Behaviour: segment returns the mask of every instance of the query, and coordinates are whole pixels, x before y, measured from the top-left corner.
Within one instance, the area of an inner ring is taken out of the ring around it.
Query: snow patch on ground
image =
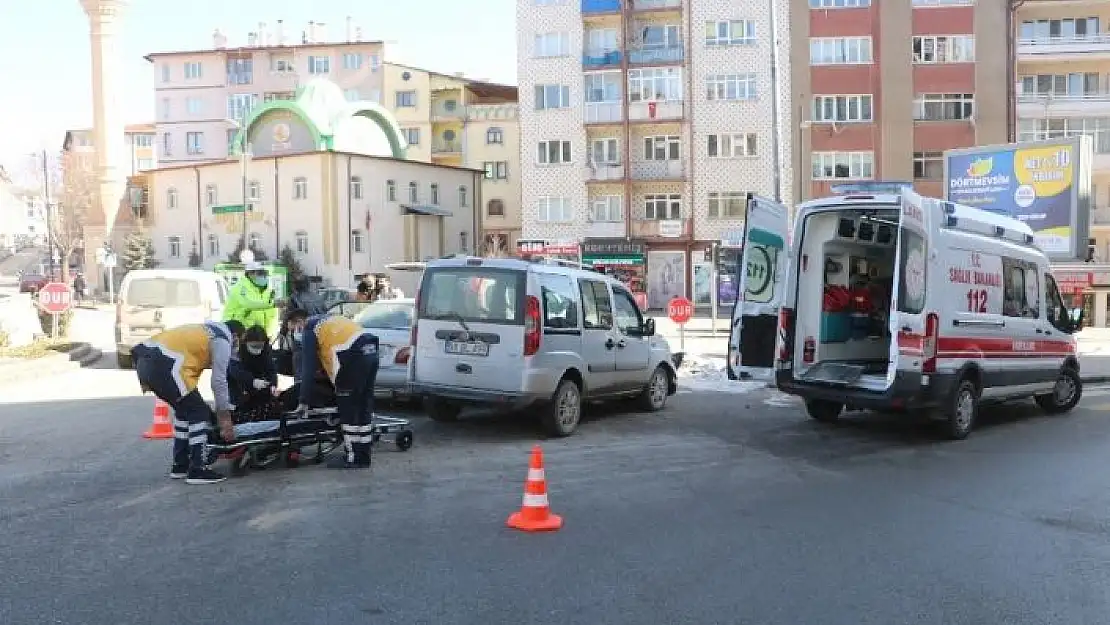
[[[680,392],[706,391],[739,394],[744,394],[767,387],[767,380],[728,380],[725,359],[693,355],[687,355],[684,359],[677,375]]]

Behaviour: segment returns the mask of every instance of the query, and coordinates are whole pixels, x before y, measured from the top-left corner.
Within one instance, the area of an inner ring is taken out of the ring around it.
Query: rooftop
[[[302,49],[336,48],[361,47],[386,44],[381,40],[369,40],[365,41],[313,42],[272,45],[246,45],[220,48],[216,47],[148,53],[143,58],[151,63],[158,58],[173,56],[218,54],[239,54],[257,52],[288,51],[294,51]]]

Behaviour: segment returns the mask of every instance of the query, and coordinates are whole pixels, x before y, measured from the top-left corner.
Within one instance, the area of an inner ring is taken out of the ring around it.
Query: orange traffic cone
[[[561,529],[563,521],[561,517],[550,512],[547,493],[542,451],[538,445],[532,449],[529,469],[525,485],[521,510],[510,515],[507,520],[507,525],[512,528],[528,532],[553,531]]]
[[[151,426],[147,431],[143,433],[143,437],[147,439],[171,439],[175,435],[169,414],[169,405],[160,399],[156,399],[153,411],[153,421]]]

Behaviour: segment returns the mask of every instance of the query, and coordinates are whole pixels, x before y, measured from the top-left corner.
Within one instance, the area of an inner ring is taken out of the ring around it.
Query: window
[[[191,80],[200,79],[202,76],[202,64],[199,62],[186,62],[184,65],[184,78],[187,80]]]
[[[706,81],[707,100],[712,101],[737,100],[749,100],[757,98],[757,75],[753,73],[745,74],[717,75],[707,76]]]
[[[487,215],[494,216],[503,217],[505,209],[504,202],[500,199],[492,199],[487,202]]]
[[[363,199],[363,183],[361,177],[350,177],[350,189],[352,200],[359,200]]]
[[[420,282],[419,307],[418,314],[420,318],[461,320],[465,322],[496,323],[511,325],[522,325],[524,321],[525,272],[515,270],[486,267],[443,267],[427,269]]]
[[[160,69],[161,69],[161,78],[162,82],[171,82],[171,69],[169,65],[163,64]]]
[[[620,72],[597,72],[584,75],[585,101],[589,103],[611,103],[620,102],[621,96],[621,84],[622,80]]]
[[[270,66],[271,72],[280,73],[290,73],[295,72],[295,66],[291,58],[287,57],[271,57],[271,61]]]
[[[746,45],[755,43],[755,22],[748,20],[733,20],[729,21],[708,21],[705,28],[706,46]]]
[[[185,101],[186,107],[186,112],[190,115],[200,115],[202,112],[202,99],[195,97],[187,97]]]
[[[253,94],[234,94],[227,97],[227,114],[229,119],[240,121],[244,121],[257,103],[257,96]]]
[[[145,134],[141,134],[139,135],[132,135],[133,144],[138,147],[153,147],[153,135]]]
[[[638,69],[628,71],[629,90],[629,102],[672,101],[679,101],[683,99],[682,68],[672,68],[660,68]]]
[[[409,183],[408,192],[409,202],[414,203],[418,202],[419,198],[419,190],[418,183],[414,181]]]
[[[872,37],[841,37],[837,38],[810,38],[810,65],[857,64],[866,64],[872,62]]]
[[[161,100],[161,104],[160,108],[161,112],[161,116],[163,120],[169,120],[171,116],[171,103],[170,98],[164,97]]]
[[[1026,75],[1020,77],[1020,83],[1019,96],[1078,97],[1093,95],[1103,96],[1106,92],[1101,75],[1096,72]]]
[[[602,138],[592,140],[588,146],[587,162],[591,165],[607,165],[605,166],[619,165],[621,161],[621,156],[619,152],[619,140],[616,138]]]
[[[1068,117],[1066,118],[1052,118],[1024,119],[1018,121],[1018,133],[1019,141],[1027,141],[1066,138],[1082,135],[1092,136],[1095,154],[1110,154],[1110,117]]]
[[[725,219],[738,218],[742,219],[745,215],[746,203],[747,198],[746,193],[731,191],[729,192],[710,192],[708,195],[708,217]]]
[[[605,59],[607,55],[619,49],[618,28],[587,28],[584,33],[584,52],[586,57],[596,57],[600,64],[609,64],[617,59],[611,56]]]
[[[303,177],[296,177],[293,181],[293,199],[307,199],[308,195],[308,186],[307,179]]]
[[[168,132],[162,133],[162,142],[163,154],[166,156],[172,156],[172,135]]]
[[[566,56],[570,54],[570,40],[569,33],[565,32],[558,32],[554,33],[535,34],[534,43],[533,56],[538,58],[551,57]]]
[[[397,193],[396,184],[394,180],[386,180],[386,197],[387,201],[393,202],[397,201]]]
[[[920,234],[905,228],[901,228],[899,283],[898,288],[898,311],[913,314],[920,314],[924,308],[927,284],[926,280],[927,270],[925,240]]]
[[[503,144],[504,140],[503,130],[498,127],[492,127],[486,130],[486,140],[487,144]]]
[[[218,236],[214,234],[209,234],[207,237],[207,252],[210,257],[214,257],[220,255],[220,241]]]
[[[569,141],[548,140],[539,142],[537,155],[539,164],[559,164],[571,162],[571,145]]]
[[[295,235],[296,252],[303,254],[309,253],[309,244],[308,233],[302,230],[296,232]]]
[[[419,145],[420,143],[421,135],[420,128],[416,127],[409,128],[403,128],[401,129],[407,143],[411,146]]]
[[[178,208],[178,191],[174,188],[169,188],[166,192],[166,208],[169,210],[173,210]]]
[[[649,161],[653,160],[657,161],[664,160],[678,160],[681,158],[680,153],[681,137],[677,136],[650,136],[644,138],[644,159]]]
[[[931,7],[954,6],[970,6],[974,5],[976,0],[912,0],[911,5],[914,7]]]
[[[623,221],[623,213],[622,209],[623,197],[619,195],[604,195],[590,198],[590,216],[592,221],[597,222],[619,222]]]
[[[938,180],[942,178],[943,174],[943,152],[915,152],[913,155],[913,169],[914,179],[921,180]]]
[[[605,282],[585,279],[579,279],[579,286],[583,310],[583,325],[586,330],[595,329],[608,330],[612,328],[612,306],[608,287]]]
[[[395,105],[400,108],[407,107],[417,107],[417,95],[416,91],[399,91],[395,93]]]
[[[614,322],[618,330],[627,336],[630,332],[642,329],[643,321],[642,314],[632,295],[623,288],[614,286],[612,290],[613,294],[613,312]]]
[[[914,119],[920,121],[951,121],[971,119],[974,115],[974,94],[921,94],[914,103]]]
[[[492,180],[496,179],[500,180],[507,179],[507,171],[508,161],[488,161],[483,163],[484,172],[484,178],[488,180]]]
[[[975,62],[974,47],[974,35],[951,35],[949,36],[914,36],[912,42],[913,63],[922,64],[934,64]]]
[[[656,195],[645,195],[645,214],[647,219],[652,220],[667,220],[680,219],[682,214],[681,207],[681,195],[677,194],[654,194]]]
[[[537,211],[537,220],[543,222],[569,222],[572,218],[572,212],[570,202],[568,198],[558,197],[542,197],[537,199],[536,205]]]
[[[1035,263],[1002,256],[1003,290],[1002,312],[1004,316],[1035,319],[1039,318],[1040,302],[1040,284],[1038,271]],[[977,303],[976,299],[987,300],[985,290],[977,294],[968,293],[967,297],[969,310]],[[982,307],[986,307],[985,302]]]
[[[541,290],[544,324],[544,329],[563,330],[577,330],[579,326],[579,312],[572,279],[566,276],[555,274],[542,274],[536,274]]]
[[[758,140],[756,133],[727,133],[725,134],[712,134],[707,136],[707,156],[714,158],[735,158],[756,156]]]
[[[253,60],[250,58],[236,58],[232,59],[228,59],[226,64],[228,85],[247,85],[252,84],[253,78]]]
[[[433,205],[439,205],[439,185],[433,182],[430,186],[430,203]]]
[[[247,200],[255,202],[260,201],[261,197],[261,185],[259,181],[250,181],[247,185]]]
[[[342,64],[344,69],[349,70],[357,70],[361,69],[363,61],[363,56],[358,53],[344,53],[342,56]]]
[[[153,159],[147,159],[141,158],[137,160],[137,169],[143,171],[155,168]]]
[[[364,233],[360,230],[352,230],[351,237],[352,249],[354,253],[365,253],[365,238]]]
[[[360,95],[359,90],[355,88],[345,89],[343,92],[345,100],[349,102],[355,102],[360,100]]]
[[[468,207],[469,197],[468,188],[465,186],[459,186],[458,190],[459,202],[459,207]]]
[[[872,179],[874,174],[874,152],[861,152],[813,152],[812,157],[812,180],[841,180],[845,179],[864,180]]]
[[[871,4],[871,0],[809,0],[809,7],[813,9],[855,8],[864,7],[869,7]]]
[[[554,85],[535,85],[535,109],[540,110],[566,108],[570,107],[570,91],[568,86]]]
[[[218,203],[218,189],[216,184],[207,184],[205,190],[206,206],[212,207]]]
[[[833,123],[869,122],[873,121],[872,95],[825,95],[814,97],[813,110],[813,122],[818,123],[835,122]]]
[[[1075,18],[1031,20],[1022,22],[1020,32],[1020,39],[1025,41],[1050,40],[1073,40],[1101,36],[1100,19],[1096,17],[1079,17]]]
[[[310,74],[326,74],[330,72],[330,56],[314,56],[310,55],[308,58],[308,70]]]
[[[187,146],[187,153],[191,155],[196,155],[203,154],[204,151],[203,132],[186,132]]]
[[[1044,276],[1044,282],[1046,290],[1046,317],[1049,322],[1060,331],[1067,332],[1073,328],[1073,322],[1069,311],[1062,298],[1055,280],[1051,273],[1046,273]]]
[[[181,258],[181,239],[177,236],[170,236],[168,239],[168,254],[170,258]]]
[[[266,92],[263,98],[264,102],[279,101],[294,100],[296,96],[295,92]]]

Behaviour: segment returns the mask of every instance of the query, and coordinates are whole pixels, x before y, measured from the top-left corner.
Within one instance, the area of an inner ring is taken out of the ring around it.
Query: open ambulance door
[[[733,311],[730,330],[727,366],[728,379],[746,379],[752,377],[769,377],[773,369],[777,334],[779,309],[782,302],[788,256],[786,245],[788,233],[788,213],[784,205],[748,193],[744,227],[744,236],[740,269],[738,296]]]

